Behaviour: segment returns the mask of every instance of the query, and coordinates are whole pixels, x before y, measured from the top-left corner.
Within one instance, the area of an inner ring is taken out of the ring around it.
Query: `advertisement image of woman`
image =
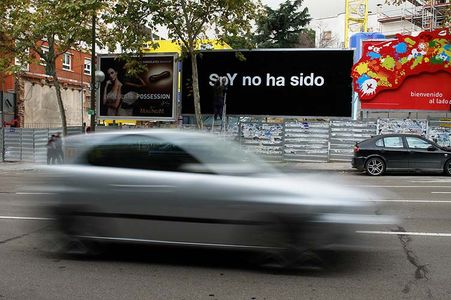
[[[103,96],[103,103],[107,108],[107,116],[117,116],[118,109],[121,103],[122,91],[122,83],[118,80],[117,75],[117,71],[111,67],[107,71],[108,79],[105,85]]]

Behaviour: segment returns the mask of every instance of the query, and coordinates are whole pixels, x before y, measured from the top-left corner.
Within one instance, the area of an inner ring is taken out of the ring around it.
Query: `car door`
[[[403,142],[402,137],[398,136],[389,136],[383,138],[384,146],[383,151],[382,149],[381,154],[385,159],[387,164],[386,169],[408,169],[408,151],[405,146]]]
[[[87,193],[89,204],[94,211],[92,215],[101,218],[104,225],[97,227],[98,233],[115,239],[152,240],[169,240],[173,241],[178,239],[180,230],[173,221],[183,216],[187,203],[186,199],[190,186],[191,179],[187,173],[180,172],[176,169],[185,161],[192,163],[193,158],[185,155],[180,149],[157,138],[145,135],[126,134],[112,139],[89,150],[86,155],[86,170],[80,180],[81,181],[73,184],[80,184]]]
[[[441,150],[434,145],[430,142],[425,139],[419,137],[411,136],[407,136],[405,137],[408,148],[409,154],[409,167],[413,169],[426,170],[442,170],[442,162],[444,155]]]
[[[95,167],[83,180],[85,185],[92,185],[91,190],[96,190],[96,211],[94,215],[103,218],[102,234],[112,239],[175,244],[191,244],[195,243],[214,244],[233,243],[233,233],[239,225],[240,216],[235,212],[243,206],[229,204],[228,199],[231,191],[224,182],[231,182],[220,175],[211,173],[205,168],[193,168],[193,165],[201,164],[196,158],[176,145],[166,141],[148,136],[127,135],[93,149],[87,155],[87,162]],[[186,164],[198,171],[192,172],[186,170]]]

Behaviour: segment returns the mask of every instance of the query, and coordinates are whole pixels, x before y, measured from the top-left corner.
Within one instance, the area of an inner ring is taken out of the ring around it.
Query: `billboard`
[[[176,105],[178,72],[177,65],[177,54],[153,54],[144,56],[138,60],[142,65],[139,72],[129,72],[125,61],[118,59],[118,55],[103,55],[99,56],[99,69],[105,73],[105,80],[100,84],[98,102],[97,100],[98,116],[99,119],[105,119],[116,120],[121,119],[175,121],[175,113]]]
[[[418,36],[400,35],[394,40],[382,41],[362,41],[362,58],[353,67],[352,75],[354,79],[354,87],[360,98],[362,109],[407,110],[449,110],[451,97],[451,64],[450,60],[451,54],[451,35],[448,29],[441,29],[431,32],[422,32]]]
[[[398,88],[394,90],[386,90],[379,93],[370,100],[361,100],[361,109],[368,110],[410,110],[445,111],[449,111],[450,107],[451,93],[451,74],[444,72],[438,72],[436,73],[424,73],[406,78],[402,85]]]
[[[226,102],[228,115],[290,116],[316,116],[349,117],[351,113],[352,89],[351,70],[353,62],[353,50],[303,50],[299,49],[285,50],[262,50],[248,50],[234,51],[202,51],[197,57],[199,77],[199,86],[201,98],[201,110],[203,114],[214,114],[215,84],[222,77],[227,86]],[[191,64],[188,57],[183,62],[182,81],[182,114],[194,114],[194,108],[191,83]]]

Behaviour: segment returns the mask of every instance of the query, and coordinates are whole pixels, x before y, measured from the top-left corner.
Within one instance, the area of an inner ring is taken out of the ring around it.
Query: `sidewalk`
[[[0,162],[0,171],[29,171],[36,170],[39,165],[39,164],[32,163],[26,162]]]
[[[283,162],[281,163],[275,163],[275,166],[283,170],[288,172],[309,171],[318,171],[325,172],[323,171],[340,172],[353,172],[356,170],[351,167],[351,162],[291,162]],[[23,162],[0,162],[0,171],[29,171],[38,169],[39,164]]]
[[[325,172],[323,171],[336,172],[355,172],[356,170],[352,168],[351,162],[283,162],[280,166],[282,170],[289,172],[305,171],[309,171],[313,172],[318,171]]]

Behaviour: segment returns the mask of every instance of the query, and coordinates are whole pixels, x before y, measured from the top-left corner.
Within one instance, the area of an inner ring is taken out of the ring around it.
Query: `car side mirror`
[[[429,146],[427,149],[427,151],[436,151],[437,149],[437,148],[433,146]]]

